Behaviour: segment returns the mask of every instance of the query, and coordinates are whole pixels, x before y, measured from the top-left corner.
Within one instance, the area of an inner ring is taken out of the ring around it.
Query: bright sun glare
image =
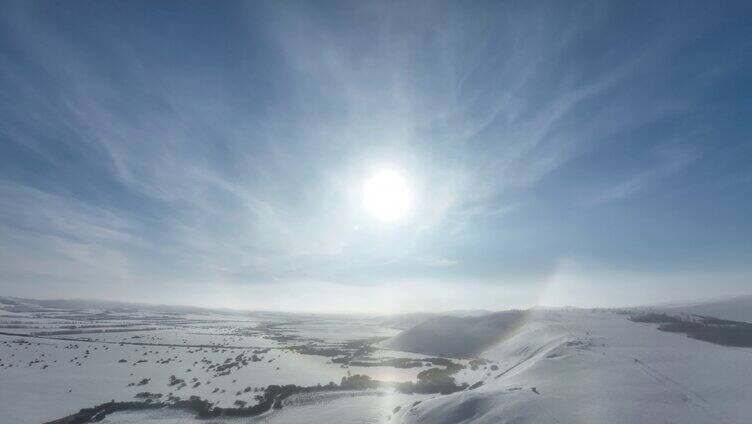
[[[366,181],[363,188],[363,196],[364,206],[367,211],[376,218],[382,221],[394,221],[404,217],[409,210],[411,201],[409,188],[407,182],[400,174],[392,170],[386,169],[378,172]]]

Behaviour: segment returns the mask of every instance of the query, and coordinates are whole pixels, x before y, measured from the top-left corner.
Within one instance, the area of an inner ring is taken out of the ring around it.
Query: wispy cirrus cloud
[[[709,95],[683,73],[704,63],[705,57],[685,56],[694,39],[686,28],[698,18],[690,14],[654,27],[607,4],[550,5],[491,4],[475,9],[441,2],[429,4],[348,4],[337,11],[300,4],[235,5],[238,10],[175,10],[174,21],[145,16],[126,4],[89,5],[73,12],[24,3],[3,6],[0,52],[0,135],[4,144],[1,226],[6,236],[0,246],[5,265],[1,278],[20,292],[20,283],[40,276],[76,282],[80,290],[106,279],[110,288],[127,281],[165,293],[176,285],[218,287],[228,290],[269,283],[294,284],[304,281],[354,286],[408,280],[501,282],[507,286],[545,280],[559,259],[600,240],[597,230],[587,230],[589,211],[560,226],[562,213],[577,205],[582,196],[556,197],[585,185],[590,207],[629,198],[665,179],[679,178],[704,158],[708,140],[694,137],[692,146],[667,143],[665,133],[644,128],[669,126],[671,141],[695,136],[698,125],[676,119],[696,112]],[[399,168],[410,181],[416,204],[407,221],[385,227],[366,216],[361,208],[362,180],[381,167]],[[619,150],[630,143],[639,143],[637,158],[644,166],[597,156],[605,149]],[[703,89],[710,90],[736,71],[727,69],[721,74],[703,73]],[[691,27],[694,34],[718,26],[710,19]],[[642,131],[641,136],[626,140],[624,135]],[[611,159],[607,173],[600,164]]]
[[[664,145],[653,149],[652,154],[655,158],[653,161],[658,163],[629,177],[625,180],[605,190],[599,195],[587,203],[590,205],[596,205],[609,202],[623,200],[633,196],[665,178],[669,178],[692,164],[699,157],[699,153],[689,146]]]

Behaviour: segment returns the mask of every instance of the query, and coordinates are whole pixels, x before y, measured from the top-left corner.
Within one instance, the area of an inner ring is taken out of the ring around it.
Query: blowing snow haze
[[[0,0],[0,423],[301,423],[640,423],[752,423],[752,167],[752,1],[647,1],[164,1]]]

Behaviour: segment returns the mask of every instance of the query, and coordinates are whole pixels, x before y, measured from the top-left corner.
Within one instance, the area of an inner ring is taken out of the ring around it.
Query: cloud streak
[[[365,288],[416,281],[445,285],[540,289],[563,257],[589,255],[602,238],[600,230],[587,227],[603,205],[635,199],[664,180],[690,181],[695,164],[702,168],[708,141],[700,126],[684,119],[712,100],[707,93],[738,73],[732,69],[703,77],[704,92],[681,70],[698,66],[706,58],[685,55],[693,32],[718,31],[717,20],[689,30],[681,25],[697,21],[693,13],[653,27],[615,5],[541,6],[513,3],[467,8],[447,2],[424,4],[349,4],[332,11],[299,4],[235,5],[229,10],[177,10],[169,23],[126,3],[84,4],[76,11],[30,4],[3,5],[0,69],[0,133],[4,147],[0,225],[1,286],[18,295],[33,280],[47,296],[85,295],[91,287],[141,300],[183,287],[192,294],[217,288],[239,294],[266,285],[294,286],[309,281],[366,292]],[[416,205],[409,221],[385,226],[364,215],[360,190],[363,180],[384,165],[408,174]],[[582,206],[582,196],[589,211],[558,227],[563,211]],[[613,159],[604,151],[619,152],[639,143],[634,161]],[[645,261],[638,256],[630,266],[643,267]],[[691,138],[692,145],[666,142]],[[631,222],[628,230],[639,231],[640,222]],[[622,20],[638,27],[618,26]],[[577,196],[558,196],[577,190]]]

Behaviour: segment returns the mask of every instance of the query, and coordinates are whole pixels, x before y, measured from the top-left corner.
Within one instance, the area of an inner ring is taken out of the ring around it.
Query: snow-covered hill
[[[392,328],[404,330],[414,327],[428,320],[440,317],[471,318],[476,318],[493,314],[496,312],[479,309],[474,309],[472,310],[456,310],[437,313],[428,313],[422,312],[412,313],[408,313],[393,315],[381,318],[381,324]]]
[[[435,398],[401,409],[397,418],[405,423],[633,423],[752,423],[752,385],[752,349],[726,347],[688,338],[683,335],[657,331],[655,325],[630,322],[625,316],[604,311],[566,310],[536,310],[531,313],[521,330],[484,353],[484,357],[497,361],[499,369],[488,372],[483,378],[483,385],[475,389]]]
[[[419,324],[386,341],[383,345],[389,348],[403,351],[443,356],[453,356],[457,357],[474,356],[496,344],[504,337],[511,335],[525,319],[527,312],[523,311],[507,311],[484,315],[459,317],[455,316],[441,315],[430,317]]]
[[[752,323],[752,295],[707,302],[698,302],[672,306],[663,309],[671,313],[693,314],[697,315],[710,316],[717,318],[736,321],[748,322]]]

